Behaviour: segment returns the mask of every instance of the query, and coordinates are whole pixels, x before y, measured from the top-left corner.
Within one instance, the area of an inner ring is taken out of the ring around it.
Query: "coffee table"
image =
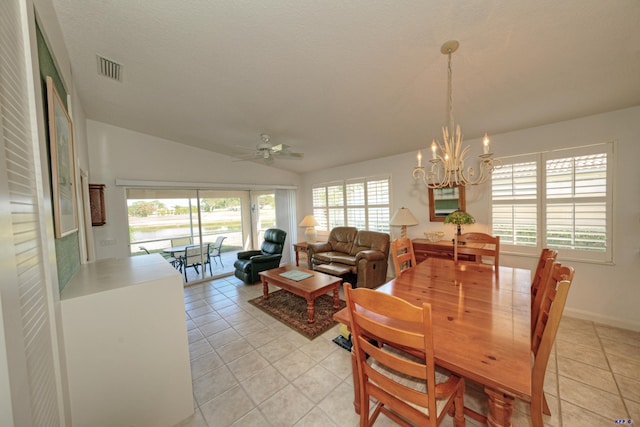
[[[314,302],[317,297],[326,293],[333,292],[333,306],[336,310],[340,308],[339,301],[339,290],[342,279],[334,276],[290,265],[286,265],[281,267],[260,272],[259,273],[263,287],[263,299],[269,299],[268,285],[271,284],[306,299],[307,303],[308,321],[311,324],[315,322],[315,311]],[[312,276],[299,281],[289,279],[280,275],[281,273],[292,270],[297,270],[312,274]]]

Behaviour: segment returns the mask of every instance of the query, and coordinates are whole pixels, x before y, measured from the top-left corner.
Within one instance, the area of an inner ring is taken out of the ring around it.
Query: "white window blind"
[[[613,143],[607,143],[503,159],[503,164],[496,169],[492,177],[492,224],[494,233],[501,236],[501,243],[505,250],[526,253],[535,253],[543,247],[555,248],[568,258],[607,262],[612,262],[611,240],[612,196],[612,170],[610,166],[613,155]]]
[[[316,185],[312,189],[313,209],[314,215],[320,224],[319,228],[329,230],[338,226],[351,226],[363,229],[385,232],[389,232],[390,204],[390,181],[388,177],[369,177]]]
[[[493,222],[493,232],[501,237],[501,243],[533,247],[537,246],[537,233],[538,229],[537,218],[537,182],[536,161],[525,161],[511,164],[506,163],[497,167],[492,176]]]
[[[561,250],[566,249],[588,251],[607,252],[607,152],[590,155],[546,160],[546,196],[547,200],[546,221],[546,240],[549,247]]]

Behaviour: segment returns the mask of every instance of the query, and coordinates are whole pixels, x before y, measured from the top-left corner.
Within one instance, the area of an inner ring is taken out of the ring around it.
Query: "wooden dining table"
[[[515,397],[530,401],[531,394],[530,307],[531,270],[499,266],[496,271],[491,265],[437,258],[428,258],[376,290],[394,295],[416,305],[430,302],[432,311],[435,362],[439,366],[483,386],[488,398],[487,426],[510,426]],[[352,356],[355,394],[354,406],[359,413],[358,384],[356,377],[355,360]],[[350,325],[348,309],[343,309],[334,315],[335,320]]]

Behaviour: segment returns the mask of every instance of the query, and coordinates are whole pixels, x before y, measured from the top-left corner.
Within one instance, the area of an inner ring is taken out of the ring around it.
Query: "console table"
[[[417,264],[423,261],[427,258],[431,257],[453,259],[454,255],[454,246],[452,240],[441,240],[436,242],[432,242],[426,239],[413,239],[412,241]],[[470,261],[475,261],[476,259],[475,255],[465,254],[459,254],[459,260]]]

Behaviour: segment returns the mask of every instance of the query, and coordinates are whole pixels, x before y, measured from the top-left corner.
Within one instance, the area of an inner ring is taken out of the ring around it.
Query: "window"
[[[612,261],[611,241],[612,219],[612,170],[613,142],[584,147],[540,153],[503,159],[503,164],[494,171],[492,178],[492,218],[493,232],[501,237],[501,244],[505,249],[515,252],[536,254],[544,247],[557,249],[565,256],[570,258],[606,262]]]
[[[373,231],[389,232],[390,208],[390,179],[386,177],[368,177],[317,185],[312,188],[313,210],[314,216],[318,220],[320,229],[328,230],[340,226],[350,226]]]

